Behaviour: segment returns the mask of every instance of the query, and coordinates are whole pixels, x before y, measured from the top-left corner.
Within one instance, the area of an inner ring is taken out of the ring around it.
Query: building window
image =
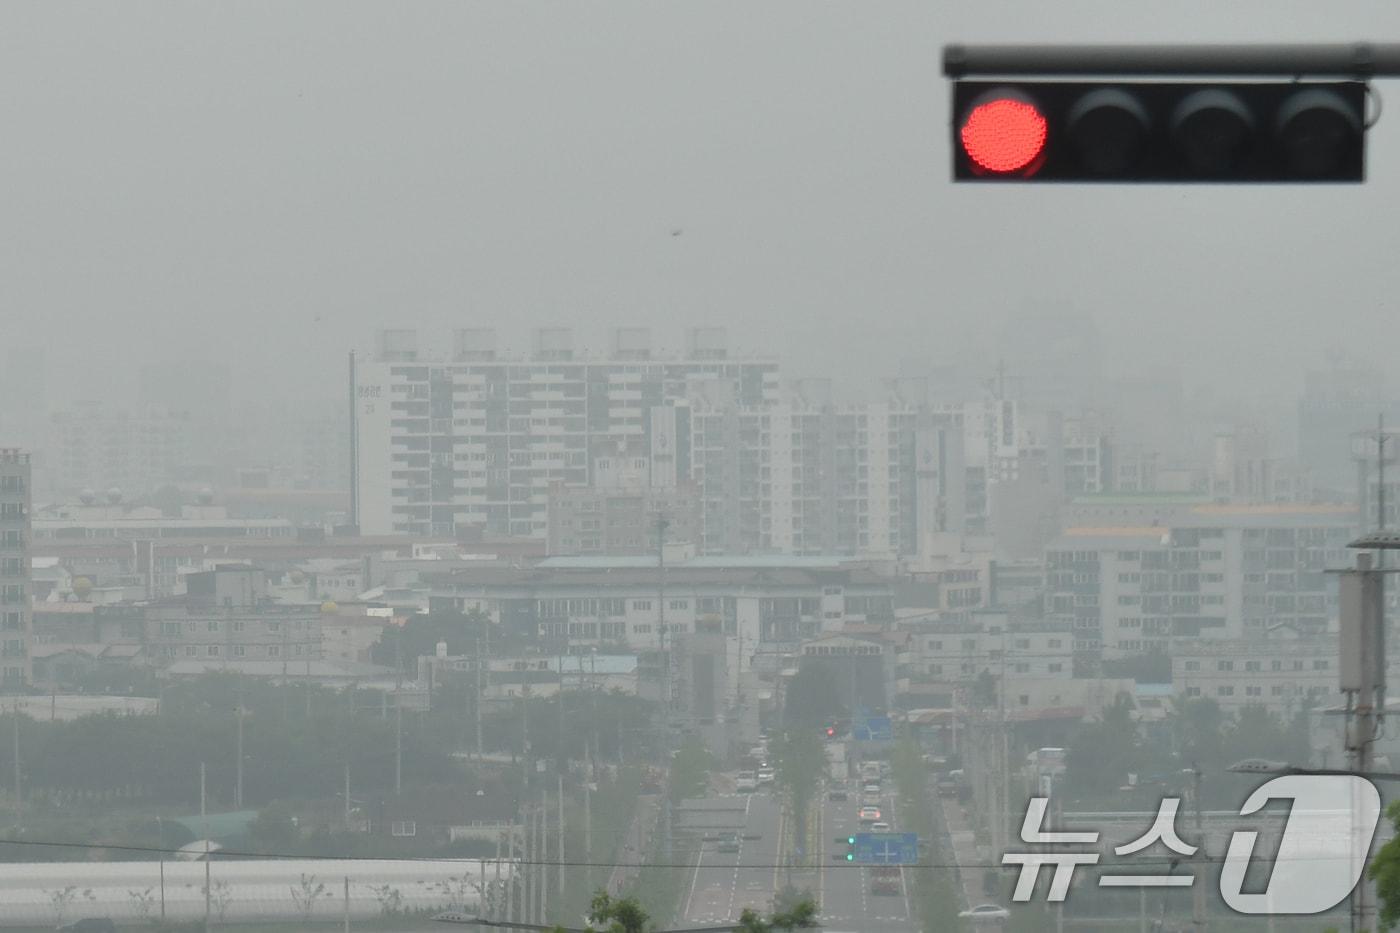
[[[1220,686],[1217,691],[1218,695],[1228,697],[1234,695],[1234,687],[1228,685],[1226,686]]]
[[[1186,688],[1185,692],[1187,697],[1199,697],[1201,694],[1200,687],[1191,686]]]
[[[397,837],[411,837],[416,836],[416,822],[411,820],[399,820],[391,822],[391,835]]]
[[[1233,671],[1234,667],[1233,661],[1227,660],[1222,660],[1217,662],[1217,670],[1222,672]]]
[[[652,604],[650,600],[634,600],[632,603],[632,607],[633,611],[650,611],[652,608]]]
[[[1197,660],[1188,660],[1184,662],[1183,667],[1185,671],[1200,671],[1200,662]]]

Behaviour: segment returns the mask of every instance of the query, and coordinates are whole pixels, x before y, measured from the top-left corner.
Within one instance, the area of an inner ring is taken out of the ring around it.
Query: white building
[[[1351,507],[1271,505],[1179,505],[1171,525],[1084,527],[1070,528],[1047,549],[1047,618],[1072,625],[1077,652],[1109,658],[1176,649],[1199,639],[1218,640],[1261,639],[1273,625],[1287,624],[1303,634],[1321,634],[1336,613],[1336,591],[1324,571],[1350,565],[1345,546],[1354,533],[1355,512]]]
[[[728,382],[741,404],[758,404],[776,395],[777,362],[729,356],[722,330],[698,327],[687,331],[684,354],[677,358],[653,358],[647,331],[620,327],[613,331],[611,353],[605,357],[576,356],[571,332],[560,329],[537,330],[529,358],[499,355],[493,329],[456,329],[450,352],[435,355],[421,348],[415,330],[384,331],[374,360],[354,360],[354,514],[363,533],[452,534],[458,526],[478,526],[490,534],[535,537],[546,536],[548,495],[551,484],[589,485],[597,462],[614,458],[630,460],[652,473],[652,485],[672,485],[685,470],[687,426],[657,416],[686,397],[688,384],[699,379]]]
[[[701,499],[701,550],[707,553],[787,553],[799,555],[856,555],[886,557],[921,553],[930,535],[963,530],[967,513],[962,429],[949,417],[935,412],[926,402],[892,393],[887,401],[858,405],[832,405],[829,382],[799,382],[793,395],[781,402],[746,407],[711,386],[701,386],[692,394],[689,413],[691,478]]]
[[[1172,659],[1172,684],[1175,695],[1182,698],[1209,698],[1231,713],[1250,705],[1262,706],[1282,716],[1291,716],[1306,708],[1341,705],[1345,699],[1339,689],[1338,646],[1335,637],[1301,638],[1284,625],[1264,640],[1186,643],[1175,649]],[[1392,659],[1389,666],[1394,677],[1398,666]]]
[[[73,495],[85,490],[117,490],[133,496],[148,493],[181,480],[191,463],[190,419],[187,413],[161,408],[146,408],[134,411],[110,409],[100,403],[87,403],[53,415],[52,428],[54,453],[47,461],[52,487],[61,495]]]

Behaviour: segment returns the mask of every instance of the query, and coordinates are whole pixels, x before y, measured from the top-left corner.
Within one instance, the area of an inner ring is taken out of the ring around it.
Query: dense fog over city
[[[1400,744],[1388,723],[1400,499],[1400,382],[1395,376],[1400,120],[1387,110],[1400,67],[1400,9],[1377,2],[1099,2],[332,2],[9,4],[0,15],[0,930],[438,930],[445,924],[557,931],[963,933],[1377,930],[1400,921],[1400,810],[1388,815]],[[1085,71],[1093,53],[1047,45],[1220,45],[1219,72],[1133,71]],[[948,44],[1034,46],[1043,70],[944,72]],[[1261,55],[1225,44],[1371,43]]]

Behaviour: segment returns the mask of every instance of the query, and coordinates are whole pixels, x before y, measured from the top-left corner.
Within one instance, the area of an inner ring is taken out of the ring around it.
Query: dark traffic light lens
[[[1120,89],[1106,88],[1089,92],[1077,101],[1068,114],[1068,137],[1077,151],[1082,164],[1091,174],[1107,176],[1123,174],[1137,163],[1149,126],[1149,118],[1146,110],[1136,97]]]
[[[1254,119],[1248,107],[1233,92],[1217,89],[1205,89],[1187,95],[1177,107],[1173,116],[1172,134],[1175,145],[1194,171],[1209,176],[1225,175],[1237,167],[1252,143],[1255,129]]]
[[[975,104],[964,117],[960,129],[960,137],[965,153],[974,165],[984,172],[998,174],[1020,173],[1032,168],[1044,150],[1048,128],[1047,120],[1033,103],[1015,94],[993,94]]]
[[[1354,158],[1364,130],[1361,115],[1336,93],[1327,90],[1311,89],[1299,92],[1284,102],[1279,111],[1277,125],[1278,138],[1288,170],[1296,176],[1306,178],[1321,178],[1334,175]]]

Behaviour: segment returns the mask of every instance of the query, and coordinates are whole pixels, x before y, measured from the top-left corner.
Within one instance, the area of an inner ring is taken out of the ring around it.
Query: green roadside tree
[[[1376,892],[1379,905],[1379,925],[1385,929],[1393,928],[1400,920],[1400,835],[1396,835],[1378,850],[1368,869],[1369,877],[1376,883]],[[1389,805],[1385,815],[1396,829],[1400,831],[1400,800]]]
[[[813,729],[802,729],[785,731],[770,747],[778,784],[788,792],[797,840],[805,840],[807,831],[807,814],[825,768],[826,760],[822,743]]]

